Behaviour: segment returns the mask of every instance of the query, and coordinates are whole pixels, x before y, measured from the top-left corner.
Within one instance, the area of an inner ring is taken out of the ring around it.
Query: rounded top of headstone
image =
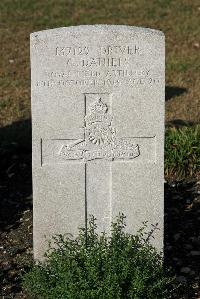
[[[142,27],[123,25],[111,25],[101,24],[97,24],[95,25],[83,25],[64,27],[49,29],[45,30],[31,33],[30,35],[31,39],[40,36],[40,37],[49,35],[58,35],[66,33],[71,33],[71,34],[75,33],[88,32],[92,33],[93,32],[100,32],[104,33],[108,31],[115,32],[121,31],[119,32],[135,33],[140,34],[144,33],[154,35],[158,35],[164,37],[164,33],[163,32],[159,30]]]

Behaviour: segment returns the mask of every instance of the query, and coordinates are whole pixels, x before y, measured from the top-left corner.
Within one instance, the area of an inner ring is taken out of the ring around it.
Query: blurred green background
[[[1,43],[0,52],[1,56],[0,67],[1,76],[0,83],[0,127],[10,124],[15,121],[28,118],[30,117],[30,73],[29,50],[29,34],[35,31],[58,27],[85,24],[98,24],[102,23],[111,24],[120,24],[149,27],[162,30],[166,36],[166,121],[180,120],[194,122],[200,122],[200,98],[199,94],[200,86],[199,82],[200,66],[200,2],[196,0],[100,0],[32,0],[0,0],[0,37]]]

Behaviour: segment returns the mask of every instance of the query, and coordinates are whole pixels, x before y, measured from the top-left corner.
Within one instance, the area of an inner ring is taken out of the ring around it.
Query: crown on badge
[[[97,113],[101,113],[105,114],[107,112],[108,108],[106,104],[102,102],[101,98],[100,97],[97,101],[92,104],[91,103],[90,110],[93,114],[94,112]]]
[[[100,122],[105,124],[110,125],[111,121],[112,121],[112,117],[111,115],[107,113],[108,108],[106,104],[102,102],[101,98],[98,99],[98,100],[91,104],[89,108],[90,112],[90,114],[85,116],[85,120],[87,125],[91,125],[91,124],[96,122],[100,123]]]

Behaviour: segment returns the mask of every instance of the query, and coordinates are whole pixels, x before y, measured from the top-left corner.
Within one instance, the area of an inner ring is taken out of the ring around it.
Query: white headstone
[[[47,247],[47,240],[57,233],[63,234],[69,232],[76,235],[78,226],[85,227],[86,219],[91,213],[98,219],[97,223],[100,231],[109,231],[111,220],[122,211],[127,217],[127,231],[134,233],[142,226],[142,222],[148,221],[149,225],[158,223],[159,230],[155,232],[154,245],[160,250],[163,245],[163,186],[164,178],[163,174],[164,152],[164,92],[165,52],[164,36],[161,31],[128,26],[95,25],[61,28],[31,33],[31,67],[33,143],[33,188],[34,210],[34,255],[36,259],[41,259]]]

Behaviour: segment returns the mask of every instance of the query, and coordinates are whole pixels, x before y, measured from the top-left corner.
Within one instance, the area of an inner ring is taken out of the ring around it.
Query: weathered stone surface
[[[164,35],[160,31],[143,28],[120,26],[97,25],[62,28],[31,33],[31,65],[33,144],[33,185],[34,207],[34,254],[36,259],[41,259],[47,245],[44,236],[49,239],[52,234],[69,232],[76,235],[78,226],[84,226],[86,217],[91,213],[97,218],[100,230],[108,230],[112,218],[122,211],[127,217],[127,230],[133,234],[141,226],[143,221],[148,221],[149,225],[157,223],[160,230],[156,230],[154,244],[161,250],[163,239],[163,195],[164,107]]]

